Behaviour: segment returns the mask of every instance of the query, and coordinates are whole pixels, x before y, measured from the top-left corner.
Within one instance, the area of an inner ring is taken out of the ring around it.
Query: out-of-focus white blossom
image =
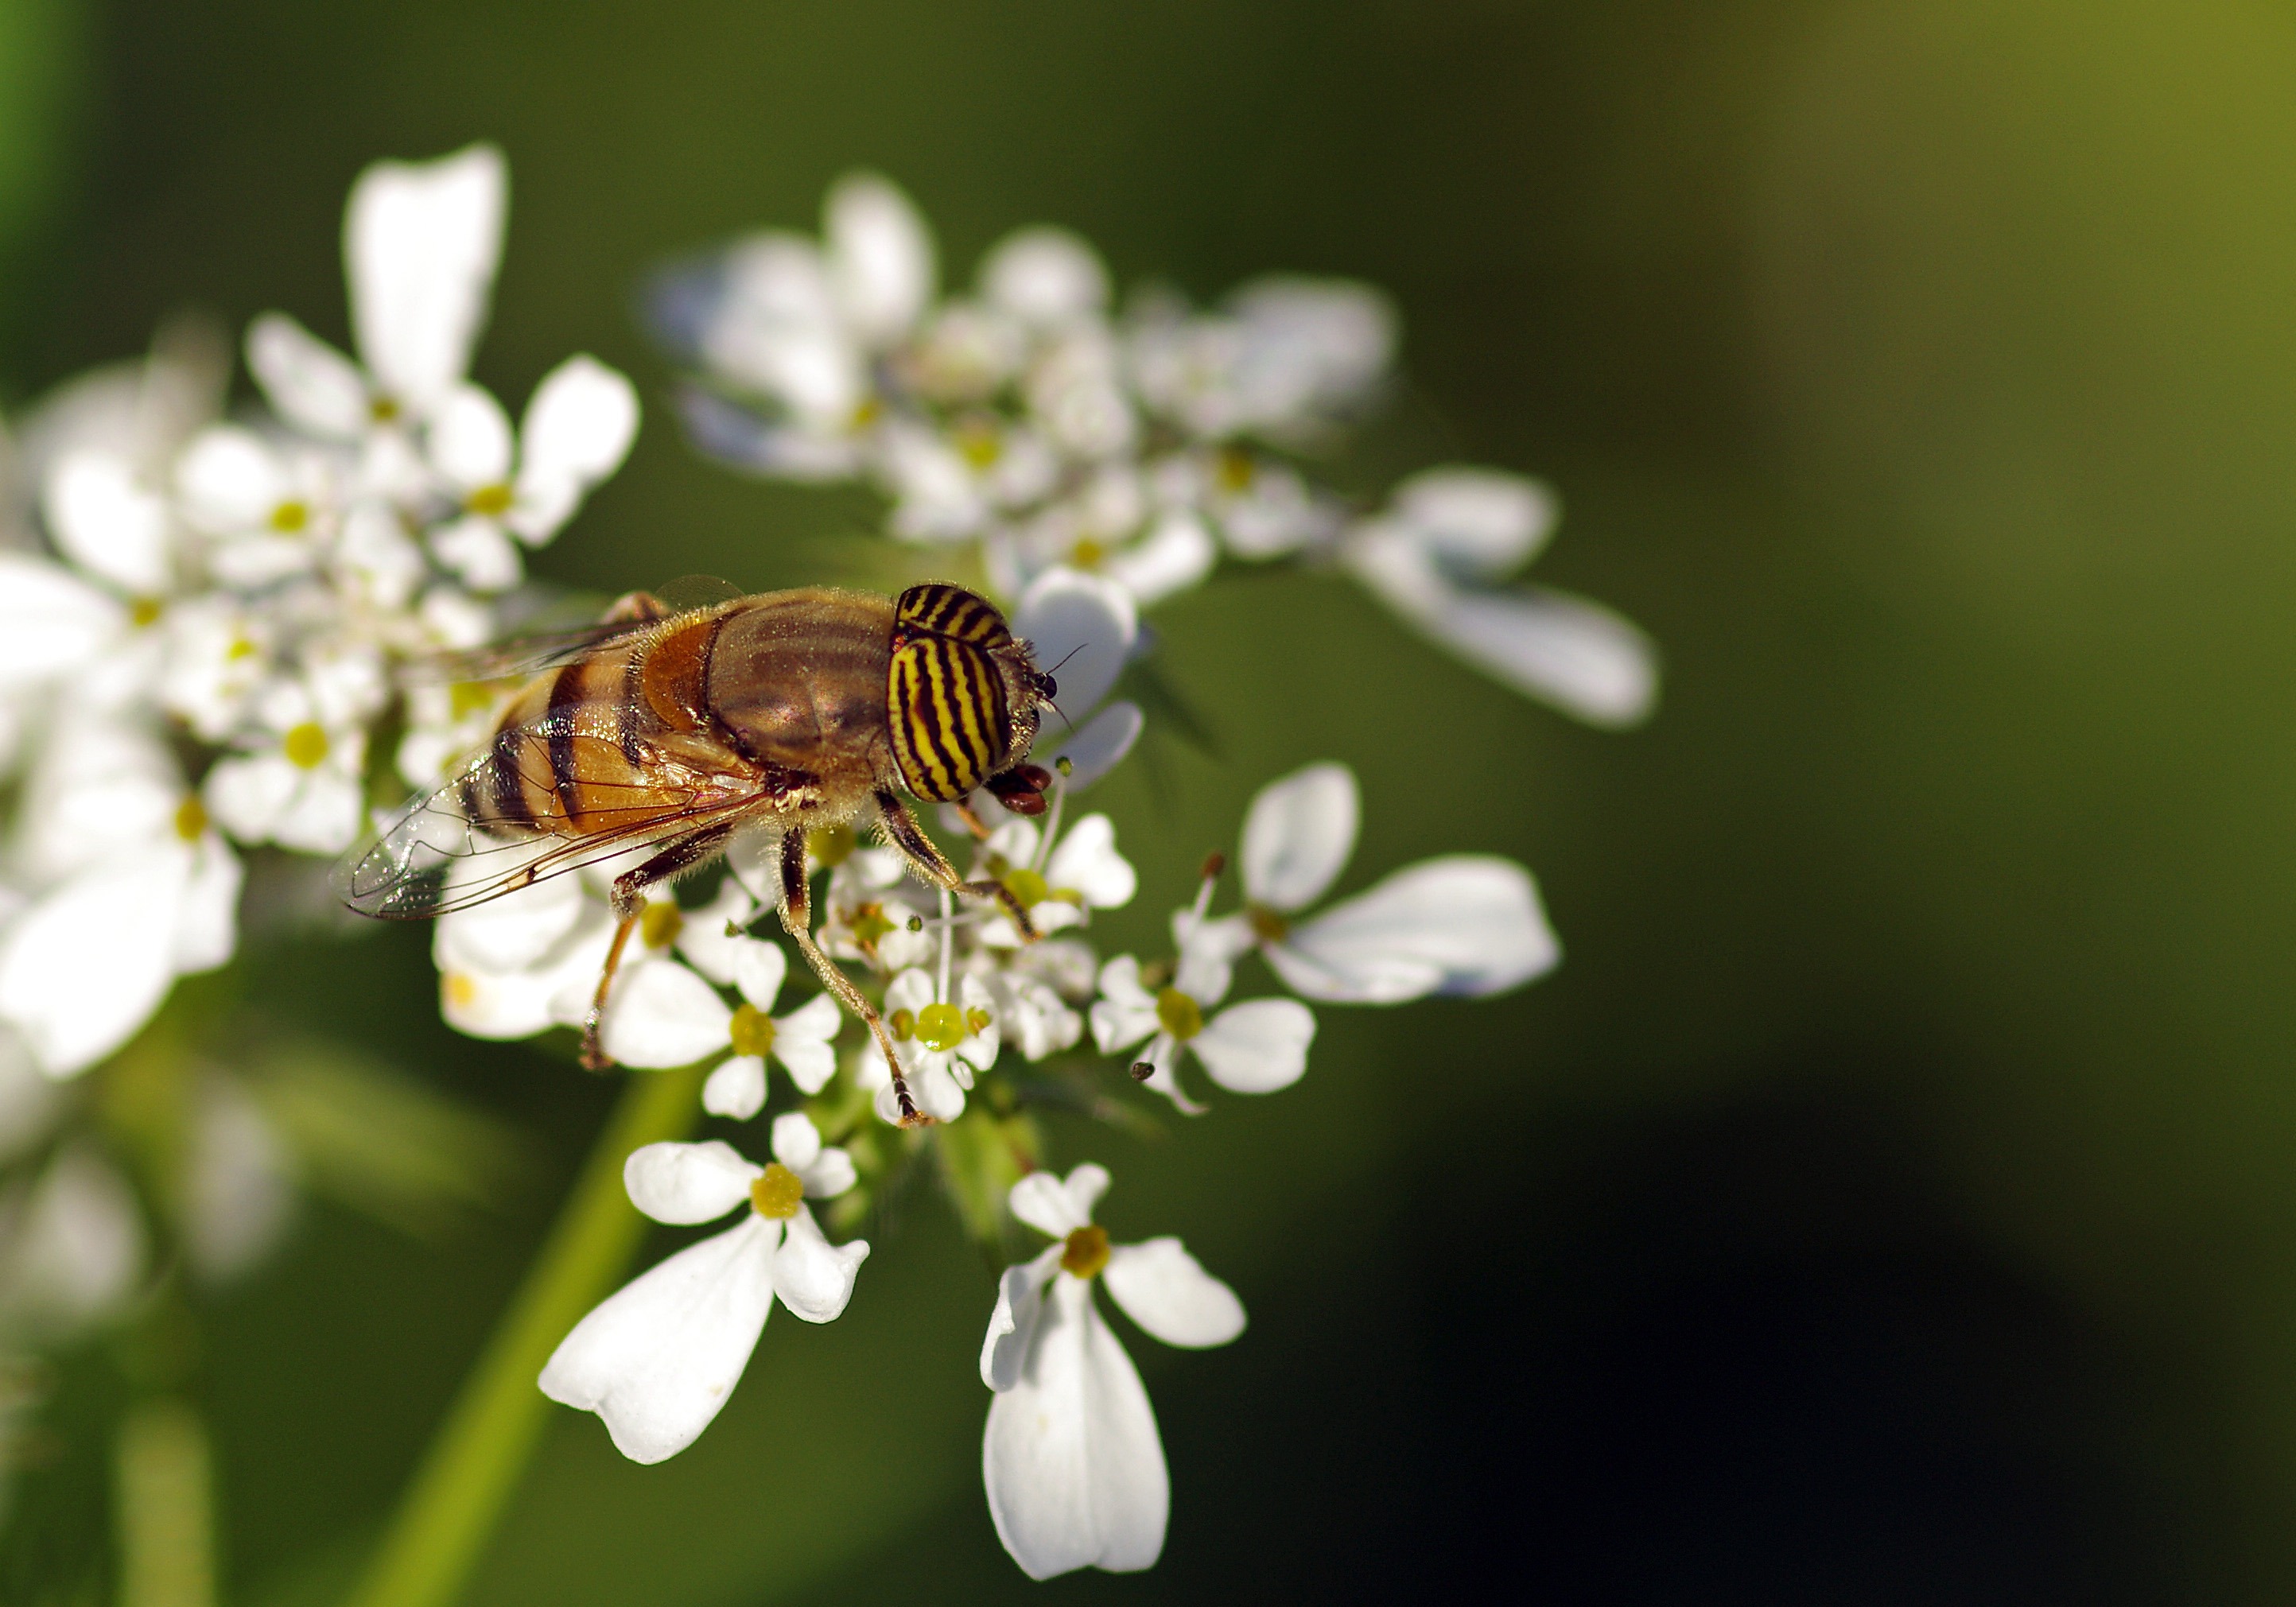
[[[1137,1373],[1091,1297],[1095,1276],[1129,1318],[1159,1341],[1185,1349],[1210,1348],[1234,1341],[1247,1325],[1242,1302],[1226,1283],[1206,1273],[1176,1237],[1115,1246],[1090,1216],[1110,1179],[1104,1168],[1086,1162],[1063,1177],[1037,1171],[1013,1185],[1008,1201],[1013,1216],[1056,1241],[1035,1259],[1004,1272],[980,1356],[983,1382],[994,1392],[984,1437],[983,1470],[988,1499],[999,1537],[1023,1570],[1039,1580],[1086,1566],[1123,1572],[1152,1567],[1161,1553],[1168,1512],[1168,1479],[1154,1415]]]
[[[1398,486],[1385,511],[1354,526],[1342,543],[1346,564],[1376,595],[1439,644],[1510,686],[1554,704],[1595,725],[1625,727],[1647,717],[1656,698],[1658,676],[1655,650],[1642,631],[1609,609],[1568,594],[1499,584],[1542,549],[1555,526],[1557,506],[1547,489],[1521,477],[1480,469],[1446,468],[1425,471]]]

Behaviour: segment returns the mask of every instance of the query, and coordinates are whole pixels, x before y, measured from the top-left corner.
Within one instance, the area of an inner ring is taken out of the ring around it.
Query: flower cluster
[[[1337,563],[1428,636],[1504,683],[1598,725],[1628,726],[1645,716],[1656,694],[1654,657],[1643,634],[1611,611],[1562,593],[1505,584],[1552,534],[1557,506],[1546,488],[1520,476],[1485,469],[1437,468],[1403,481],[1381,507],[1359,507],[1309,476],[1306,455],[1329,448],[1386,389],[1398,337],[1394,309],[1376,289],[1348,281],[1270,275],[1240,286],[1214,310],[1194,308],[1169,288],[1147,287],[1116,309],[1109,271],[1088,242],[1058,227],[1025,227],[990,248],[967,291],[940,294],[934,239],[907,197],[882,177],[853,174],[830,189],[820,238],[764,231],[660,275],[649,300],[663,343],[695,373],[680,400],[689,435],[705,453],[752,472],[802,481],[862,480],[884,494],[890,536],[938,550],[950,568],[983,574],[1007,598],[1058,567],[1109,576],[1144,607],[1204,582],[1222,562]]]
[[[830,994],[775,1016],[788,963],[780,945],[749,930],[767,912],[739,856],[714,895],[688,910],[664,895],[640,915],[640,956],[627,962],[604,1014],[607,1049],[639,1067],[711,1062],[701,1099],[710,1114],[749,1119],[772,1103],[768,1060],[785,1070],[791,1106],[774,1119],[770,1162],[760,1167],[722,1141],[651,1145],[628,1160],[629,1197],[658,1222],[701,1223],[748,1205],[739,1225],[676,1254],[605,1301],[567,1337],[540,1381],[552,1398],[600,1414],[624,1454],[648,1463],[673,1455],[702,1432],[740,1376],[775,1298],[813,1323],[843,1311],[867,1243],[832,1244],[804,1201],[836,1200],[832,1226],[853,1223],[890,1168],[931,1144],[958,1202],[988,1193],[994,1242],[1016,1221],[1057,1242],[1004,1276],[981,1364],[992,1391],[983,1464],[998,1533],[1024,1570],[1039,1578],[1081,1566],[1144,1569],[1161,1551],[1169,1487],[1153,1416],[1139,1379],[1089,1297],[1095,1276],[1135,1324],[1168,1344],[1225,1344],[1243,1329],[1242,1304],[1170,1238],[1113,1248],[1090,1215],[1108,1173],[1086,1163],[1062,1181],[1040,1169],[1030,1110],[1039,1103],[1107,1112],[1086,1040],[1185,1113],[1204,1114],[1178,1078],[1184,1054],[1230,1094],[1271,1094],[1300,1079],[1317,1024],[1308,1004],[1396,1004],[1432,995],[1488,996],[1539,976],[1560,955],[1528,873],[1508,859],[1464,855],[1428,859],[1310,914],[1344,869],[1357,834],[1360,802],[1351,771],[1325,762],[1272,783],[1251,801],[1240,840],[1242,908],[1210,913],[1223,864],[1210,864],[1193,902],[1172,914],[1173,959],[1100,958],[1089,943],[1093,913],[1128,904],[1137,885],[1104,814],[1068,818],[1074,774],[1056,781],[1043,825],[1017,820],[975,840],[973,874],[1011,890],[1044,937],[1029,944],[1006,916],[955,908],[947,892],[922,893],[891,850],[816,839],[830,866],[816,938],[888,1018],[908,1087],[934,1127],[899,1132],[890,1071],[873,1040],[848,1030]],[[482,1034],[525,1034],[579,1019],[611,922],[602,890],[569,875],[442,918],[438,942],[447,1019]],[[1239,963],[1256,951],[1290,994],[1228,1003]]]
[[[414,662],[494,636],[501,596],[522,581],[521,551],[547,540],[627,451],[638,417],[630,383],[587,357],[573,357],[544,379],[514,432],[498,402],[466,377],[501,252],[507,178],[499,152],[481,145],[428,164],[378,163],[358,178],[347,204],[344,244],[356,358],[278,312],[254,320],[243,352],[262,406],[229,406],[230,349],[202,324],[170,325],[147,357],[75,379],[14,422],[17,497],[0,514],[0,775],[8,805],[0,851],[0,1350],[58,1345],[124,1315],[176,1266],[216,1279],[248,1267],[279,1238],[301,1178],[388,1215],[427,1209],[417,1172],[450,1192],[472,1185],[456,1146],[489,1142],[435,1094],[327,1047],[237,1042],[228,1056],[144,1032],[182,977],[223,966],[237,950],[248,862],[260,852],[333,857],[365,829],[373,799],[435,783],[485,712],[405,675]],[[421,1143],[430,1150],[421,1168],[390,1149]]]

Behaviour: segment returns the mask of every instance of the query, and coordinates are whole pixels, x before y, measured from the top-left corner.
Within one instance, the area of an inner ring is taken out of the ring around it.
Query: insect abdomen
[[[504,712],[485,756],[466,773],[462,804],[472,824],[502,834],[582,835],[630,822],[680,802],[683,792],[665,792],[657,783],[660,774],[640,767],[645,750],[639,727],[652,724],[635,702],[647,643],[644,639],[586,655],[531,682]]]

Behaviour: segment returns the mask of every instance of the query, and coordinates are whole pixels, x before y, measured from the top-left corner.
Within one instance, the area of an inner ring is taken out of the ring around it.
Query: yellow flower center
[[[509,511],[513,502],[513,489],[508,483],[497,482],[472,491],[466,499],[466,507],[471,512],[489,516],[498,516]]]
[[[960,455],[975,471],[985,471],[995,463],[1002,455],[1002,443],[993,426],[975,422],[961,425],[955,433],[954,444]]]
[[[1252,931],[1260,941],[1267,943],[1280,942],[1288,935],[1289,924],[1285,917],[1278,912],[1263,905],[1252,903],[1246,906],[1247,919]]]
[[[793,1171],[778,1162],[767,1164],[761,1175],[751,1182],[750,1192],[753,1209],[760,1217],[779,1220],[792,1218],[800,1208],[803,1195],[803,1183]]]
[[[731,1041],[736,1055],[761,1058],[771,1049],[775,1035],[775,1024],[766,1013],[745,1002],[735,1009],[730,1026]]]
[[[453,685],[448,691],[451,717],[457,720],[491,709],[496,699],[496,690],[492,686],[483,682],[460,682]]]
[[[857,906],[852,910],[849,924],[856,943],[865,950],[873,950],[879,942],[894,930],[895,924],[885,914],[882,905],[873,901]]]
[[[255,643],[244,636],[235,636],[226,652],[226,662],[236,662],[254,656],[259,652]]]
[[[1156,996],[1156,1013],[1160,1025],[1176,1038],[1184,1041],[1191,1039],[1202,1030],[1204,1023],[1201,1008],[1193,997],[1175,988],[1166,987]]]
[[[278,504],[272,511],[268,521],[272,529],[282,534],[296,534],[307,529],[310,521],[311,511],[308,504],[299,499],[290,499]]]
[[[808,852],[813,862],[821,865],[833,867],[844,862],[857,848],[857,838],[854,828],[848,824],[809,831],[807,835]]]
[[[1102,542],[1091,537],[1083,537],[1075,543],[1070,554],[1071,562],[1076,568],[1089,570],[1097,569],[1107,559],[1107,549]]]
[[[386,395],[378,394],[371,398],[369,406],[370,419],[378,423],[389,423],[398,419],[401,411],[399,405],[395,399]]]
[[[1080,1279],[1089,1279],[1103,1271],[1110,1260],[1111,1249],[1106,1231],[1095,1224],[1076,1230],[1067,1236],[1061,1259],[1062,1269]]]
[[[1240,494],[1250,487],[1256,472],[1254,463],[1250,455],[1237,448],[1230,447],[1220,451],[1217,469],[1217,476],[1220,488],[1231,495]]]
[[[137,628],[146,627],[158,621],[162,612],[162,604],[158,599],[140,597],[134,600],[130,606],[131,623]]]
[[[639,933],[644,943],[652,949],[666,950],[681,932],[685,919],[682,911],[675,902],[664,900],[647,905],[640,916]]]
[[[1023,906],[1031,907],[1044,901],[1050,896],[1051,890],[1046,878],[1037,871],[1023,866],[1015,868],[1004,873],[1002,879],[1004,884]]]
[[[180,802],[174,816],[174,829],[179,839],[187,842],[198,841],[205,833],[209,824],[209,815],[196,795],[186,795]]]
[[[466,973],[453,972],[443,974],[441,979],[442,993],[447,1004],[458,1007],[467,1007],[476,1001],[478,995],[478,986],[472,977]]]
[[[283,737],[282,750],[290,762],[301,769],[314,769],[326,758],[330,750],[330,742],[325,731],[318,723],[307,721],[290,729]]]
[[[914,1036],[916,1020],[913,1013],[905,1008],[894,1010],[886,1019],[889,1029],[897,1041],[907,1042]]]
[[[943,1053],[953,1049],[969,1036],[965,1013],[954,1004],[941,1003],[926,1006],[917,1016],[914,1029],[916,1037],[931,1049]]]

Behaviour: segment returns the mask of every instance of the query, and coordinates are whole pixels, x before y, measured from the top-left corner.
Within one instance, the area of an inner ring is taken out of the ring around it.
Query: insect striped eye
[[[927,801],[955,801],[980,787],[1004,764],[1013,744],[1014,732],[1004,675],[994,654],[1013,643],[1010,630],[996,607],[972,592],[942,583],[911,587],[898,600],[890,678],[890,721],[896,758],[910,792]]]

